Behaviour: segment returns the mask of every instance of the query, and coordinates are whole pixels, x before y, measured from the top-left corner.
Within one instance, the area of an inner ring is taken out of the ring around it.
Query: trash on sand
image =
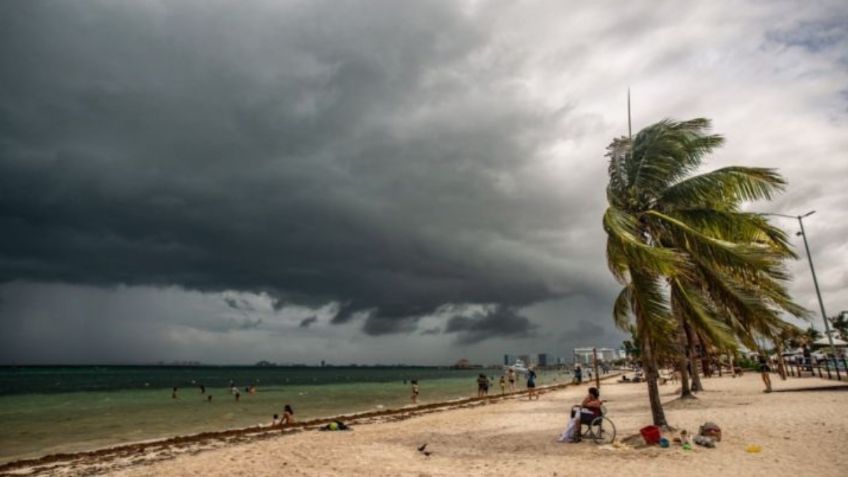
[[[663,437],[659,439],[659,444],[661,448],[668,448],[670,445],[670,443],[668,439],[664,437]]]
[[[704,447],[711,448],[715,448],[715,443],[712,438],[700,435],[694,437],[694,443]]]
[[[746,452],[751,453],[759,453],[762,451],[762,447],[758,445],[754,444],[751,444],[746,447]]]

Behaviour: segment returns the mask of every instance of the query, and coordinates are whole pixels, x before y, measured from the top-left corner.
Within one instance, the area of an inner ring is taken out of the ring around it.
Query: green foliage
[[[758,363],[743,356],[743,357],[736,359],[736,365],[744,369],[755,369],[758,367]]]
[[[843,312],[838,315],[829,319],[831,323],[832,328],[837,332],[840,338],[844,340],[848,339],[848,312]]]
[[[744,201],[770,199],[785,187],[785,181],[775,170],[765,168],[729,167],[695,175],[706,155],[723,143],[723,137],[709,133],[710,121],[704,117],[686,121],[663,120],[640,131],[632,140],[623,137],[614,139],[607,149],[609,181],[607,192],[609,206],[603,217],[603,227],[607,234],[607,258],[610,271],[624,287],[614,302],[613,317],[618,328],[633,330],[634,341],[648,360],[668,360],[682,352],[680,338],[684,324],[691,327],[704,345],[720,350],[734,350],[740,341],[751,348],[757,346],[753,336],[765,336],[775,341],[792,327],[781,319],[783,312],[806,319],[809,312],[792,301],[785,286],[789,276],[783,261],[795,257],[785,232],[769,223],[764,215],[740,211]]]

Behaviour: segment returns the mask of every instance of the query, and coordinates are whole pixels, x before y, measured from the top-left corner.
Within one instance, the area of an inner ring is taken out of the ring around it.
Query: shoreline
[[[528,391],[524,389],[510,393],[477,397],[462,398],[399,408],[368,411],[350,414],[343,414],[306,420],[284,428],[259,425],[147,440],[105,447],[87,451],[48,454],[40,457],[19,459],[0,464],[0,475],[31,468],[35,472],[71,465],[76,461],[94,460],[101,464],[149,451],[197,452],[236,442],[244,442],[317,429],[321,426],[334,421],[341,421],[347,424],[360,425],[390,421],[399,421],[426,414],[495,403],[527,395]],[[536,387],[538,395],[575,386],[572,382]],[[599,379],[605,381],[620,376],[621,372],[613,372]]]

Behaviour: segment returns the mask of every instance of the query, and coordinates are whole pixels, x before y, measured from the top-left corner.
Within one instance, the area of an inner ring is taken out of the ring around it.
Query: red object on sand
[[[647,444],[651,445],[658,444],[661,438],[661,431],[659,427],[652,425],[644,427],[640,431],[640,433]]]

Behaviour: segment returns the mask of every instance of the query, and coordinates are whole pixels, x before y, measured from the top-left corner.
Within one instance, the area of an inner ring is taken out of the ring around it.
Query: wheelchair
[[[597,444],[610,444],[614,442],[616,435],[616,429],[614,424],[607,416],[606,406],[601,406],[601,416],[593,417],[588,419],[581,413],[581,422],[579,431],[581,439],[585,438],[593,440]],[[572,407],[572,412],[580,412],[581,406],[577,405]]]

